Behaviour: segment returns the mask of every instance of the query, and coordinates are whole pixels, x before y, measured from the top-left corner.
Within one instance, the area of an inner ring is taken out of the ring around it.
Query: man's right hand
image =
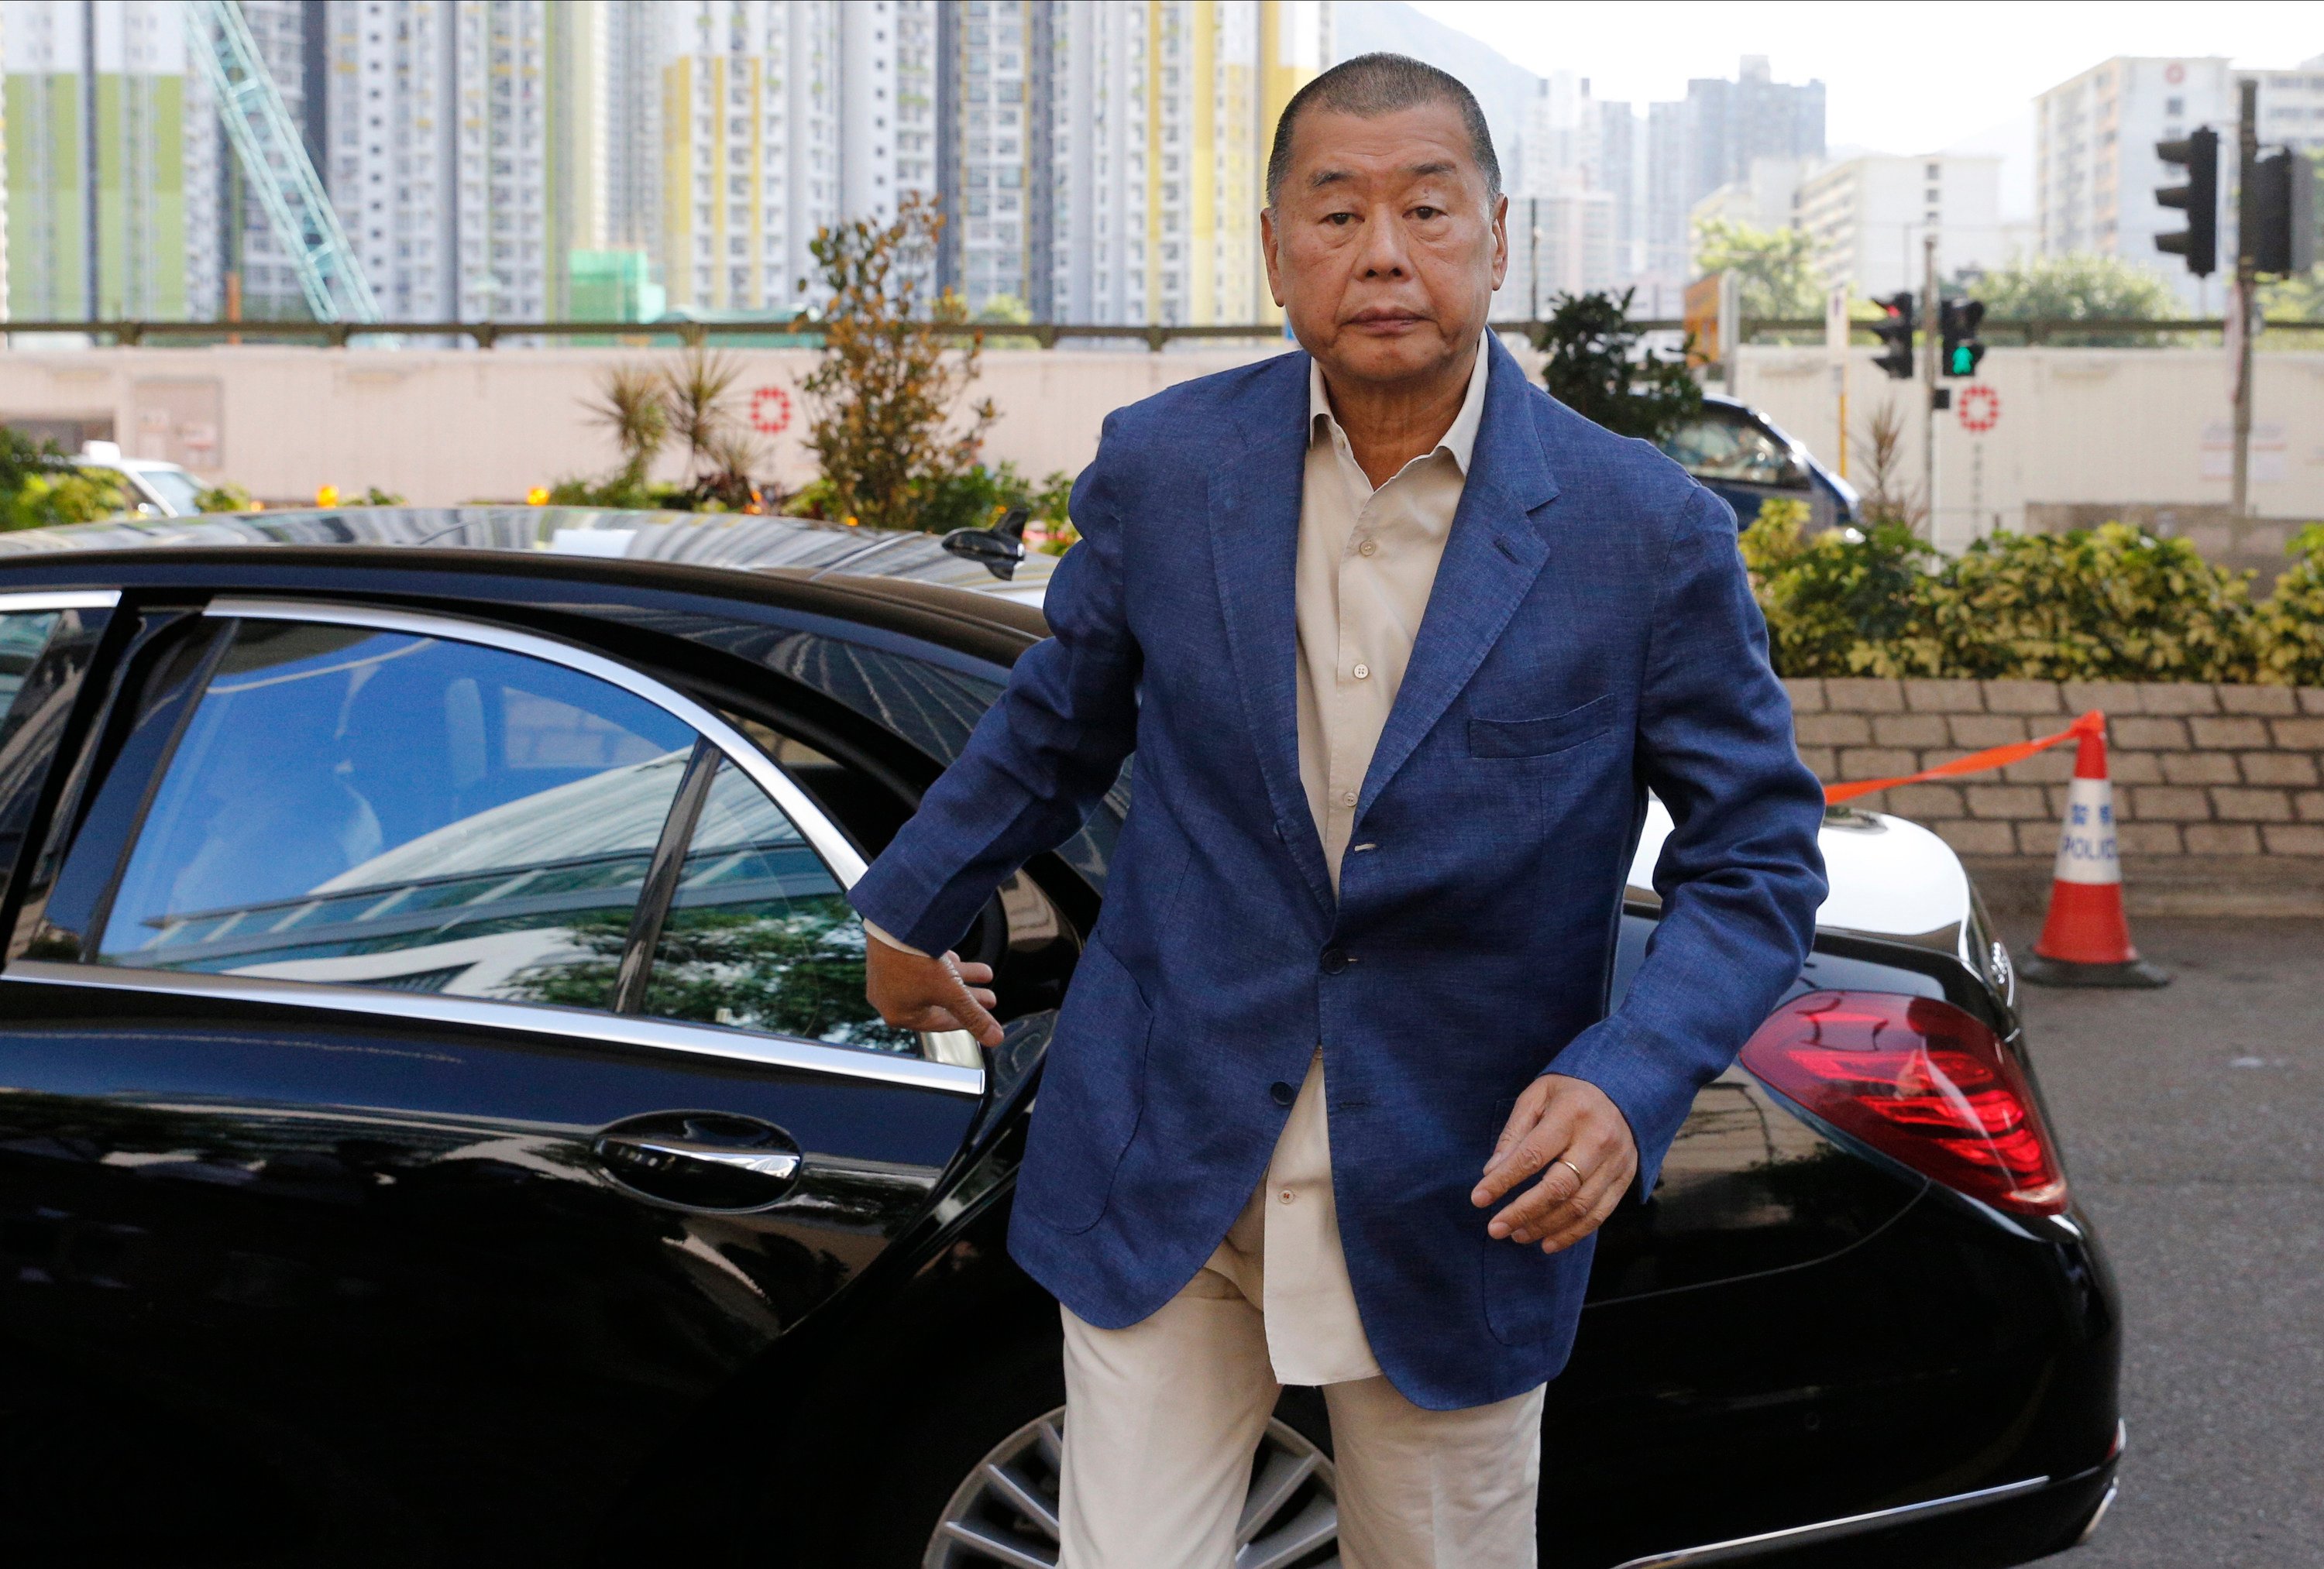
[[[997,1004],[990,965],[961,961],[951,950],[935,958],[915,954],[873,938],[867,940],[866,994],[869,1000],[890,1026],[920,1032],[967,1031],[987,1048],[1000,1045],[1003,1031],[989,1010]]]

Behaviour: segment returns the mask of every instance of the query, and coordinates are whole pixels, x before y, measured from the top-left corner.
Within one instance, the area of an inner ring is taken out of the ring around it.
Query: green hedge
[[[2056,536],[1997,533],[1950,559],[1941,557],[1901,524],[1878,524],[1863,535],[1836,532],[1808,537],[1804,504],[1769,501],[1742,537],[1742,549],[1768,626],[1775,667],[1785,676],[1847,675],[2212,682],[2324,685],[2324,524],[2303,530],[2290,548],[2295,563],[2265,601],[2251,599],[2251,572],[2236,573],[2207,563],[2185,539],[2158,539],[2118,522]]]

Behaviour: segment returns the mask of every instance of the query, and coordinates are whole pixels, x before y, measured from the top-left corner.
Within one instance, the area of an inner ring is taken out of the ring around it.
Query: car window
[[[664,1018],[751,1029],[836,1043],[917,1054],[920,1045],[914,1032],[890,1028],[872,1010],[864,996],[864,931],[841,885],[774,801],[730,760],[721,759],[705,796],[655,947],[643,996],[642,1013]]]
[[[1807,474],[1787,447],[1742,409],[1706,404],[1698,418],[1683,427],[1665,443],[1665,451],[1697,477],[1785,488],[1807,488]]]
[[[199,513],[200,487],[186,471],[168,466],[140,466],[133,472],[135,479],[165,503],[174,516],[191,517]]]
[[[254,619],[238,623],[158,783],[104,923],[97,963],[607,1007],[644,876],[696,739],[691,728],[630,692],[542,659],[453,640],[355,628]]]

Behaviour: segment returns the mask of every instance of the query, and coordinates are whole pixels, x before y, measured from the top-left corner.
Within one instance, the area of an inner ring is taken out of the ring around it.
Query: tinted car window
[[[1787,447],[1740,409],[1706,404],[1698,419],[1683,427],[1665,443],[1665,451],[1696,476],[1783,488],[1806,489],[1809,477]]]
[[[240,624],[190,717],[156,790],[105,922],[98,962],[595,1006],[608,1006],[619,957],[650,858],[696,738],[690,728],[628,692],[545,661],[465,643],[359,629],[254,620]]]
[[[915,1054],[920,1050],[916,1035],[884,1025],[864,999],[864,931],[838,883],[776,803],[745,774],[722,758],[706,796],[653,955],[642,1010],[646,1014]]]

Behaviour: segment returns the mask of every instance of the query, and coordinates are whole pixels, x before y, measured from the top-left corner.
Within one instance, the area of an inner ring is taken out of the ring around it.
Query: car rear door
[[[927,1207],[979,1111],[984,1079],[971,1041],[890,1032],[862,1001],[862,930],[842,896],[861,859],[797,785],[736,728],[681,693],[587,650],[496,626],[377,608],[244,600],[144,619],[82,786],[59,807],[55,869],[32,888],[0,986],[0,1216],[25,1253],[0,1286],[0,1333],[50,1369],[65,1412],[113,1411],[82,1444],[108,1454],[130,1427],[201,1433],[203,1454],[154,1472],[186,1483],[180,1521],[224,1517],[316,1562],[568,1559],[622,1487],[714,1392],[853,1280]],[[167,1544],[170,1510],[95,1519]],[[68,1532],[89,1540],[85,1505],[60,1498]]]

